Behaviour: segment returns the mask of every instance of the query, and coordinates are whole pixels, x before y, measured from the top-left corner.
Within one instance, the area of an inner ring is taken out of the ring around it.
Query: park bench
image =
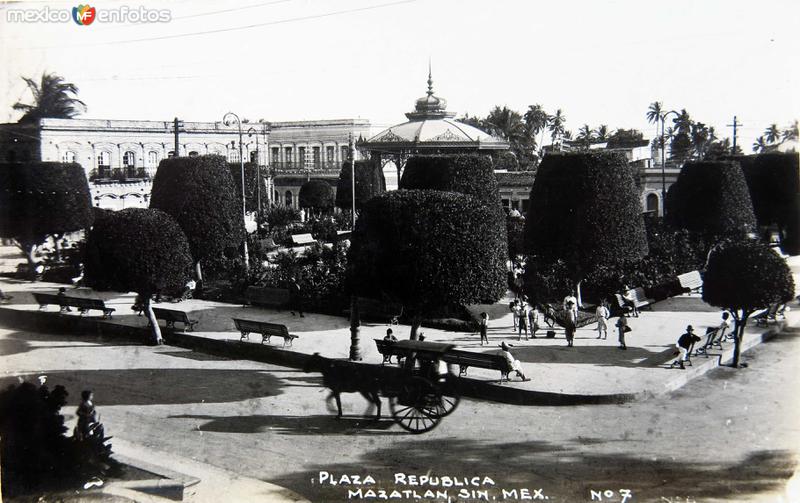
[[[474,352],[452,349],[442,355],[442,360],[449,364],[454,364],[459,366],[459,377],[466,376],[469,367],[483,368],[493,370],[499,370],[501,374],[500,382],[509,381],[509,373],[512,369],[505,358],[498,354]]]
[[[184,330],[189,331],[193,330],[194,325],[198,323],[198,320],[189,319],[187,313],[183,311],[173,310],[161,308],[156,308],[152,308],[155,318],[165,320],[167,328],[174,328],[174,323],[177,322],[183,323],[184,327]]]
[[[351,238],[352,231],[350,230],[338,230],[337,233],[336,240],[339,241],[347,240]]]
[[[706,340],[704,344],[696,349],[694,353],[695,356],[702,356],[709,357],[708,351],[716,348],[722,351],[722,343],[726,334],[720,334],[720,327],[708,327],[706,331]]]
[[[289,305],[290,299],[290,295],[287,289],[282,288],[259,286],[252,285],[247,288],[245,294],[245,306],[250,305],[259,305],[281,309]]]
[[[263,337],[261,343],[268,342],[272,336],[278,336],[284,339],[283,347],[291,347],[294,339],[299,337],[295,335],[289,334],[286,326],[284,325],[253,320],[246,320],[233,318],[236,327],[241,333],[241,340],[249,339],[249,333],[255,333],[259,334]]]
[[[316,241],[309,232],[304,234],[297,234],[291,235],[292,242],[294,246],[306,245],[310,245],[315,243]]]
[[[374,339],[379,353],[383,356],[382,364],[391,363],[391,356],[397,356],[399,361],[401,351],[395,349],[394,346],[395,341],[388,340],[382,339]]]
[[[684,290],[688,290],[689,293],[696,291],[698,291],[702,288],[703,284],[702,276],[698,270],[694,270],[687,273],[682,274],[677,277],[681,287]]]
[[[51,304],[60,306],[60,312],[66,312],[68,307],[76,307],[82,316],[91,310],[103,311],[103,318],[111,318],[115,309],[107,307],[102,300],[96,299],[77,297],[71,297],[63,295],[41,293],[37,292],[32,294],[39,305],[41,309],[46,309],[46,306]]]
[[[756,326],[762,326],[766,327],[770,322],[776,322],[779,317],[785,318],[785,314],[786,304],[775,303],[767,309],[753,318],[755,320]]]

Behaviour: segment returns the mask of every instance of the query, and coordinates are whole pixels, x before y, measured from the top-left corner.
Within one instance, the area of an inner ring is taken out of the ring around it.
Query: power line
[[[181,16],[176,16],[172,17],[172,20],[193,18],[212,15],[224,13],[244,10],[266,6],[275,4],[291,2],[293,0],[274,0],[272,1],[259,3],[250,5],[219,10]]]
[[[25,48],[19,47],[15,49],[41,49],[64,48],[82,47],[102,45],[116,45],[132,43],[166,40],[244,30],[267,26],[317,19],[352,13],[379,9],[392,6],[415,2],[417,0],[401,0],[392,2],[376,5],[331,12],[327,13],[304,16],[235,27],[231,27],[204,31],[162,36],[94,43],[84,44],[79,44],[67,46],[62,45],[54,46],[44,46]]]

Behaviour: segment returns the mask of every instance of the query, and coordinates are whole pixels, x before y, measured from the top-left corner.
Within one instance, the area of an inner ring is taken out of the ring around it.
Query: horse
[[[324,386],[330,389],[331,393],[326,400],[335,399],[338,411],[337,419],[342,418],[342,410],[340,394],[358,392],[377,407],[376,420],[381,418],[381,404],[380,393],[382,388],[379,376],[367,366],[322,357],[319,353],[314,353],[304,367],[304,372],[321,372]]]

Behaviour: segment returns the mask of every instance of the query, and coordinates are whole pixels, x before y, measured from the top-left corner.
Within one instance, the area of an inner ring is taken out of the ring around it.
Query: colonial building
[[[76,162],[84,167],[89,181],[94,206],[115,209],[148,206],[153,177],[161,160],[175,154],[176,148],[180,156],[216,154],[224,156],[231,162],[239,162],[240,147],[245,161],[255,163],[264,168],[265,192],[268,201],[295,206],[302,181],[312,178],[335,179],[338,175],[342,160],[347,158],[349,138],[369,135],[369,120],[355,119],[242,124],[241,146],[238,126],[225,126],[222,122],[178,122],[177,136],[175,130],[176,121],[149,121],[46,118],[31,124],[8,123],[0,125],[0,156],[5,162],[46,161]]]

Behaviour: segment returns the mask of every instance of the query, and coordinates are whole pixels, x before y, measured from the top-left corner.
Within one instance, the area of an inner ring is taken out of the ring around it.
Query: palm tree
[[[608,126],[602,123],[594,132],[595,136],[595,141],[600,142],[604,142],[608,141],[610,133]]]
[[[594,133],[588,124],[584,124],[579,130],[576,138],[579,143],[580,147],[584,150],[588,150],[590,146],[593,142],[595,138]]]
[[[682,133],[688,135],[691,133],[691,128],[693,121],[690,116],[686,109],[682,109],[677,117],[673,121],[675,126],[676,134],[680,134]]]
[[[772,123],[765,131],[764,134],[766,141],[770,144],[774,144],[780,139],[781,135],[780,131],[776,124]]]
[[[561,109],[558,109],[555,115],[551,116],[551,119],[548,126],[551,136],[552,143],[555,143],[557,139],[563,135],[565,131],[565,124],[566,118]]]
[[[661,119],[663,108],[662,102],[656,101],[649,105],[647,114],[646,115],[648,122],[652,124],[656,124],[657,129],[658,127],[658,123]]]
[[[788,127],[782,131],[781,136],[783,141],[790,140],[797,140],[800,135],[800,128],[798,125],[798,121],[794,119],[794,122]]]
[[[753,149],[754,153],[761,153],[765,151],[768,145],[766,140],[765,142],[765,140],[764,136],[759,136],[753,144]]]
[[[549,116],[540,104],[530,105],[528,110],[524,114],[523,119],[533,135],[535,135],[547,127],[549,119]]]
[[[75,97],[79,89],[73,84],[64,81],[63,77],[50,73],[42,73],[40,84],[29,78],[22,77],[32,94],[34,102],[30,105],[18,102],[13,105],[13,109],[25,112],[18,122],[33,122],[45,117],[58,118],[71,118],[85,111],[86,107],[85,103]]]

